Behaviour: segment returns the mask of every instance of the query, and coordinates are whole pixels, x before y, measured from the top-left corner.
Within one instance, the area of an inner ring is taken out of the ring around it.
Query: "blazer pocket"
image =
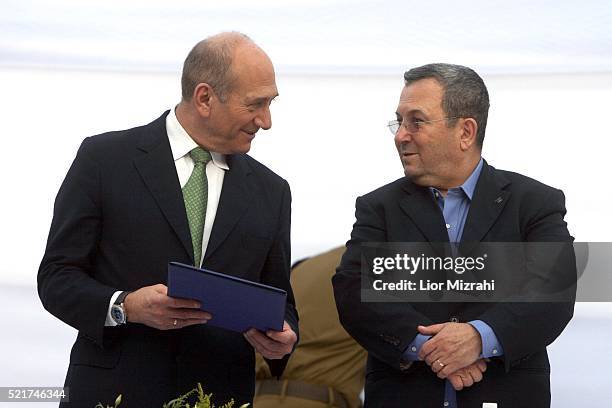
[[[117,366],[121,353],[120,345],[116,342],[112,347],[106,348],[102,348],[95,344],[94,342],[83,336],[79,335],[74,345],[73,345],[70,357],[70,364],[104,368],[113,368]]]

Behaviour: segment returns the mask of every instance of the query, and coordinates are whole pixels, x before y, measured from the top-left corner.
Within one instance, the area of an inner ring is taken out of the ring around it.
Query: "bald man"
[[[290,190],[286,181],[246,154],[258,130],[271,128],[270,102],[278,95],[273,65],[265,52],[242,33],[222,33],[199,42],[185,59],[182,76],[182,101],[149,124],[127,130],[110,132],[85,139],[57,195],[47,248],[38,273],[38,290],[45,309],[80,332],[71,353],[65,384],[69,389],[69,401],[62,406],[93,407],[97,402],[112,403],[119,393],[123,395],[122,407],[158,407],[201,383],[218,405],[232,398],[241,404],[252,401],[254,390],[254,349],[266,358],[274,375],[280,375],[297,340],[298,320],[289,280],[290,252]],[[214,317],[197,302],[167,296],[167,264],[173,260],[268,284],[288,291],[283,331],[234,333],[205,324]]]

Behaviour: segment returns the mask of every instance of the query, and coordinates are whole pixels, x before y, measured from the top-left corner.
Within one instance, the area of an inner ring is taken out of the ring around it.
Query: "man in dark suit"
[[[361,302],[362,243],[405,242],[460,243],[493,242],[572,242],[564,219],[565,209],[563,192],[518,174],[494,169],[481,156],[489,105],[488,92],[482,79],[470,68],[448,64],[430,64],[405,72],[405,83],[396,112],[397,119],[389,123],[406,176],[356,199],[356,221],[345,253],[333,279],[336,301],[342,323],[347,330],[369,353],[365,391],[366,407],[440,407],[481,408],[485,402],[496,403],[501,407],[546,407],[550,405],[549,364],[546,348],[561,332],[573,315],[573,301],[526,303],[441,303]],[[573,251],[566,258],[573,261]],[[566,268],[575,268],[571,261]]]
[[[185,59],[182,77],[182,99],[179,105],[148,125],[86,138],[57,195],[47,247],[38,275],[38,290],[45,309],[80,332],[71,353],[66,382],[71,406],[92,407],[98,402],[113,402],[118,394],[123,394],[122,406],[157,407],[201,383],[221,403],[232,398],[242,403],[251,401],[254,391],[254,348],[267,358],[273,372],[280,375],[297,340],[297,315],[289,281],[290,251],[290,191],[287,182],[247,155],[257,130],[271,128],[270,103],[277,95],[273,65],[266,54],[246,36],[238,33],[223,33],[199,42]],[[284,289],[288,293],[284,328],[280,331],[236,333],[205,325],[213,318],[198,302],[167,297],[167,266],[170,261],[192,264]]]

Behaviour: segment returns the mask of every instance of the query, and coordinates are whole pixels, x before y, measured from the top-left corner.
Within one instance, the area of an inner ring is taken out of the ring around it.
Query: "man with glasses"
[[[69,388],[69,406],[94,407],[98,402],[111,403],[122,393],[124,406],[158,407],[201,384],[217,404],[234,399],[241,404],[252,401],[254,390],[254,348],[267,359],[273,374],[279,377],[297,340],[297,316],[289,280],[290,256],[290,190],[286,181],[246,154],[258,130],[271,128],[270,104],[278,94],[273,66],[266,53],[247,37],[238,33],[222,33],[199,42],[187,56],[182,72],[182,102],[148,125],[86,138],[58,194],[46,251],[38,274],[38,290],[45,308],[80,332],[72,349],[65,385]],[[194,265],[278,287],[288,292],[283,331],[235,333],[205,324],[216,317],[205,311],[207,304],[167,296],[167,265],[171,261]]]
[[[501,407],[546,407],[550,406],[549,366],[546,348],[561,332],[573,315],[573,302],[541,303],[431,303],[361,302],[362,244],[390,242],[483,242],[572,241],[565,222],[564,196],[562,192],[519,174],[495,169],[481,157],[489,106],[488,92],[482,79],[471,68],[447,64],[430,64],[409,70],[404,75],[405,85],[401,93],[395,119],[389,123],[404,170],[404,177],[359,198],[356,202],[356,221],[345,253],[333,279],[336,301],[342,325],[369,353],[365,391],[366,407],[438,407],[481,408],[486,403],[497,403]]]

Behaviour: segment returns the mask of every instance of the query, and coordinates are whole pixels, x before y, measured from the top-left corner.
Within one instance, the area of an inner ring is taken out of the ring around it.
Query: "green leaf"
[[[197,394],[197,401],[193,406],[193,408],[215,408],[216,406],[212,402],[213,393],[207,394],[205,393],[201,383],[198,383],[196,388],[193,389],[181,396],[172,400],[167,403],[163,404],[163,408],[191,408],[191,407],[187,400],[191,395]],[[218,407],[219,408],[233,408],[235,403],[235,402],[233,399]],[[114,408],[116,408],[122,403],[122,396],[121,394],[116,398]],[[105,408],[102,403],[98,403],[94,408]],[[248,408],[250,404],[242,404],[240,408]],[[106,408],[113,408],[108,406]]]

